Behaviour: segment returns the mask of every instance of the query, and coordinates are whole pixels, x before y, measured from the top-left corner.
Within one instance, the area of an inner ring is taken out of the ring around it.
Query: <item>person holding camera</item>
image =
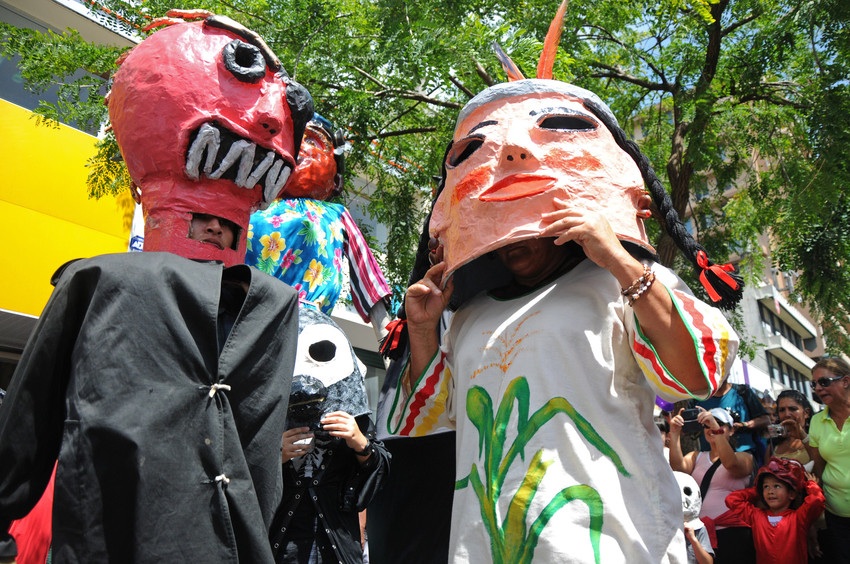
[[[802,464],[807,472],[813,472],[814,462],[801,438],[807,435],[813,411],[811,404],[803,393],[789,389],[781,392],[777,399],[777,411],[779,423],[775,425],[769,425],[767,430],[770,441],[771,456],[783,459],[792,459]],[[826,526],[823,514],[810,527],[807,544],[811,562],[819,562],[824,555],[820,545],[820,533]]]
[[[363,562],[363,548],[358,513],[364,510],[387,477],[390,457],[381,441],[375,439],[375,428],[368,414],[355,417],[344,411],[334,411],[323,416],[320,428],[315,430],[305,427],[292,428],[283,433],[281,453],[284,477],[284,496],[272,533],[272,540],[277,563],[302,564],[309,562],[338,562],[350,564]]]
[[[736,433],[736,451],[750,451],[756,462],[756,468],[760,467],[764,461],[767,447],[766,442],[762,435],[766,428],[771,422],[770,416],[766,411],[760,400],[750,386],[746,384],[733,384],[727,379],[710,398],[702,400],[695,400],[690,403],[689,408],[699,407],[708,410],[715,408],[722,408],[739,415],[734,425]],[[705,438],[700,435],[700,450],[708,450],[709,446]]]
[[[749,487],[754,469],[754,458],[749,451],[736,451],[732,443],[735,432],[733,416],[726,410],[721,408],[703,409],[698,407],[693,409],[681,409],[670,421],[670,464],[673,470],[689,474],[699,483],[703,502],[700,519],[715,520],[728,510],[724,500],[731,492]],[[750,564],[756,560],[751,531],[748,527],[728,526],[717,523],[716,528],[717,546],[715,552],[715,561],[719,564],[733,563]],[[703,429],[703,434],[710,447],[709,451],[693,451],[683,455],[681,444],[682,431]]]
[[[365,371],[345,333],[329,316],[303,302],[299,310],[299,333],[293,381],[285,431],[282,435],[280,447],[283,481],[283,496],[271,526],[270,540],[275,562],[290,564],[325,563],[362,564],[364,545],[359,513],[365,510],[387,479],[390,467],[391,455],[376,435],[363,376]]]
[[[813,464],[805,445],[799,437],[808,432],[809,421],[813,413],[812,406],[806,397],[800,391],[788,389],[781,392],[777,399],[778,424],[768,426],[767,434],[771,441],[771,456],[780,458],[797,460],[811,473]]]

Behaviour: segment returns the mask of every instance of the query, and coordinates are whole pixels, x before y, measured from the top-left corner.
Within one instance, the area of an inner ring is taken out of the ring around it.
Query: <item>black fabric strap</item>
[[[360,451],[354,451],[354,454],[358,456],[367,456],[371,451],[372,444],[370,440],[367,437],[367,443],[365,447]]]
[[[712,478],[721,463],[721,459],[719,457],[711,466],[707,471],[703,477],[700,484],[700,489],[701,499],[704,500]]]

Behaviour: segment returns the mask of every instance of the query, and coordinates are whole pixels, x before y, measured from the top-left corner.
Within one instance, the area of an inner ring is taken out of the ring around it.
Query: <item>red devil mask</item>
[[[251,212],[268,204],[279,195],[292,170],[306,124],[313,115],[312,100],[304,88],[288,78],[277,59],[259,36],[229,19],[211,15],[202,22],[164,20],[170,26],[156,32],[132,49],[116,73],[108,100],[110,120],[133,182],[138,186],[145,215],[145,251],[169,251],[190,258],[220,260],[228,266],[244,262],[247,229]],[[192,218],[196,213],[223,219],[235,224],[234,243],[226,249],[190,237]]]
[[[312,122],[307,125],[304,135],[297,166],[284,190],[284,196],[291,198],[311,198],[319,200],[326,200],[337,194],[342,189],[342,178],[341,173],[338,169],[338,162],[342,153],[341,149],[337,151],[337,146],[330,133],[317,122]]]

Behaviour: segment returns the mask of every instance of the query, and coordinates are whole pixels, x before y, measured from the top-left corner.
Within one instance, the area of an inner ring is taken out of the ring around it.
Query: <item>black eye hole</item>
[[[322,340],[314,343],[310,345],[308,350],[311,358],[319,362],[327,362],[331,360],[335,357],[336,347],[334,343],[327,340]]]
[[[446,164],[447,168],[454,168],[463,162],[482,146],[484,140],[483,136],[470,136],[455,143],[446,158]]]
[[[591,131],[597,129],[597,124],[589,119],[583,117],[572,115],[552,115],[543,118],[539,122],[539,127],[552,130],[585,131]]]
[[[236,39],[227,44],[223,50],[223,58],[225,67],[229,71],[239,80],[245,82],[254,83],[260,80],[265,76],[266,70],[266,66],[265,61],[259,48],[255,46]]]
[[[691,488],[689,486],[685,486],[683,489],[683,491],[686,496],[690,496],[692,492]]]

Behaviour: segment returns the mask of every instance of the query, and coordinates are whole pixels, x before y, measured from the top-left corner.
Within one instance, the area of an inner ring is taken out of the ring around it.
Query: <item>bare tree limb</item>
[[[370,80],[383,88],[382,90],[374,91],[354,88],[324,81],[316,81],[317,84],[337,90],[347,90],[354,92],[368,94],[372,95],[377,98],[396,98],[413,100],[423,102],[435,106],[444,107],[452,109],[458,109],[462,108],[462,104],[456,102],[441,100],[418,92],[389,87],[359,68],[353,67]]]
[[[589,66],[603,70],[604,72],[591,73],[591,76],[598,78],[607,78],[625,81],[642,87],[648,90],[673,92],[673,88],[666,80],[662,82],[654,82],[630,75],[615,67],[605,64],[597,62],[590,62]]]
[[[769,94],[751,94],[739,98],[737,102],[738,105],[748,103],[754,101],[762,101],[781,106],[785,106],[792,107],[799,110],[804,110],[809,108],[810,105]]]
[[[736,22],[734,22],[729,25],[721,30],[721,36],[726,37],[737,29],[757,19],[762,15],[760,12],[756,12]]]
[[[725,96],[716,100],[716,104],[725,104],[729,103],[737,105],[745,104],[755,101],[762,101],[782,106],[792,107],[799,110],[806,110],[811,107],[809,103],[791,99],[781,93],[787,93],[791,94],[800,92],[800,85],[796,83],[788,81],[781,81],[779,82],[764,82],[759,84],[759,89],[755,91],[740,95],[734,95]]]
[[[344,14],[339,14],[332,18],[326,20],[308,36],[302,44],[295,58],[292,73],[292,78],[295,79],[302,54],[310,42],[320,33],[321,33],[328,24],[335,20],[346,18],[354,14],[352,13],[346,13]]]
[[[433,132],[437,130],[437,126],[426,126],[422,127],[410,128],[399,130],[383,132],[358,138],[353,138],[353,140],[368,141],[393,137],[416,134]]]
[[[370,74],[366,71],[360,68],[355,65],[350,66],[366,78],[374,83],[381,88],[388,89],[388,87],[383,83],[375,77]]]
[[[665,84],[669,84],[664,72],[656,66],[654,62],[645,56],[643,52],[639,50],[635,50],[633,46],[627,45],[616,37],[607,29],[599,26],[591,25],[587,25],[591,29],[598,29],[601,33],[597,35],[591,34],[581,34],[589,38],[594,38],[600,41],[607,41],[616,44],[627,52],[635,55],[655,73],[661,80]],[[657,46],[663,45],[663,38],[655,37]]]
[[[379,131],[383,131],[392,124],[399,120],[405,115],[411,112],[419,106],[421,102],[417,101],[411,105],[403,111],[382,125],[379,129]],[[431,90],[428,94],[430,95],[439,89],[439,85]]]
[[[483,66],[476,60],[474,60],[476,71],[478,75],[484,82],[488,87],[493,86],[496,82],[489,74]]]
[[[824,69],[817,47],[817,42],[815,36],[814,28],[814,24],[811,24],[809,28],[809,33],[811,48],[814,60],[819,72],[824,74]]]
[[[461,109],[464,105],[456,102],[445,101],[430,97],[419,93],[394,89],[390,89],[381,95],[380,97],[389,97],[396,96],[400,98],[420,101],[432,105],[453,109]]]
[[[464,85],[461,81],[451,74],[449,74],[448,77],[451,82],[459,89],[465,93],[465,94],[471,98],[476,95]]]

